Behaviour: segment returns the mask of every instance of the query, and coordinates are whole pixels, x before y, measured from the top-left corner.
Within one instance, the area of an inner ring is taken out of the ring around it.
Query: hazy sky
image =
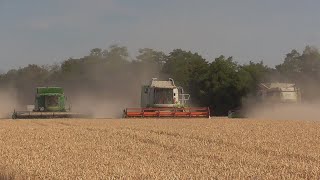
[[[320,1],[312,0],[194,0],[51,0],[30,0],[26,1],[18,0],[0,0],[0,70],[6,70],[26,65],[30,63],[45,64],[59,62],[69,57],[78,57],[86,54],[94,47],[105,48],[114,43],[127,46],[132,54],[139,48],[148,47],[168,52],[175,48],[180,48],[198,52],[210,61],[221,54],[227,56],[232,56],[239,62],[257,61],[262,60],[269,65],[279,64],[283,59],[284,55],[294,48],[301,51],[307,44],[320,47]]]

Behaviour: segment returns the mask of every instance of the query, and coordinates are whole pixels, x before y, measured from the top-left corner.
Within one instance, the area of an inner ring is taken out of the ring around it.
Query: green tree
[[[302,55],[301,56],[301,70],[303,73],[304,74],[315,79],[319,79],[320,71],[320,54],[317,48],[309,46],[305,46],[307,47],[304,50]]]
[[[208,64],[205,59],[198,54],[181,50],[182,49],[176,49],[169,54],[167,62],[164,64],[162,72],[168,76],[172,77],[173,79],[189,93],[191,94],[191,99],[193,104],[201,104],[201,99],[205,93],[202,88],[203,85],[202,82],[205,78],[208,68]]]
[[[139,53],[134,61],[131,63],[130,68],[135,72],[135,76],[140,78],[139,79],[142,81],[138,82],[136,82],[140,84],[146,81],[151,79],[153,77],[162,77],[161,72],[163,65],[166,63],[167,59],[167,55],[164,53],[160,51],[156,51],[152,49],[148,48],[142,48],[144,49],[139,49]]]
[[[294,50],[291,51],[291,52],[287,54],[283,63],[279,65],[276,66],[277,71],[281,74],[285,80],[290,82],[294,81],[301,75],[302,71],[302,65],[301,56],[298,51]]]
[[[104,53],[103,55],[103,50],[99,48],[95,48],[90,51],[90,56],[97,57],[103,57]]]
[[[223,115],[227,114],[228,110],[241,106],[241,99],[245,94],[244,88],[247,86],[242,82],[246,82],[243,77],[242,80],[240,77],[244,75],[249,79],[249,73],[241,72],[239,67],[237,63],[233,61],[232,57],[226,58],[224,56],[220,56],[211,63],[210,62],[207,88],[208,95],[206,104],[208,104],[213,110],[216,115]]]
[[[240,67],[240,72],[239,70],[240,76],[240,78],[244,87],[243,88],[245,89],[245,93],[251,93],[255,94],[256,91],[259,83],[269,81],[269,78],[271,74],[271,69],[265,65],[264,66],[263,61],[261,61],[257,63],[250,61],[249,64],[245,64],[241,66]]]
[[[162,67],[166,62],[167,61],[167,57],[165,53],[148,48],[142,48],[144,49],[139,49],[139,54],[136,58],[138,61],[143,62],[155,63]]]
[[[111,63],[120,62],[124,62],[129,60],[129,55],[127,47],[115,45],[111,45],[107,51],[104,51],[105,56],[107,60],[113,62]]]

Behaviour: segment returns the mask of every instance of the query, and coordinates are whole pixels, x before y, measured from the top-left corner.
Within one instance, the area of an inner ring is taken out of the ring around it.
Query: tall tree
[[[282,75],[284,80],[291,82],[295,81],[298,78],[302,72],[302,67],[301,56],[298,51],[294,50],[291,51],[291,52],[287,54],[282,64],[276,66],[276,68],[281,75]]]
[[[224,56],[220,56],[211,63],[209,67],[209,71],[207,89],[208,95],[207,99],[207,103],[214,111],[215,115],[222,115],[227,114],[228,110],[235,108],[241,105],[241,98],[245,92],[243,88],[245,88],[240,78],[240,73],[239,74],[240,69],[237,63],[233,61],[232,57],[226,58]],[[248,73],[245,75],[248,76]]]
[[[165,64],[167,60],[167,57],[165,53],[148,48],[142,48],[144,49],[139,49],[139,54],[136,58],[138,61],[145,62],[157,63],[158,64],[161,66]]]
[[[205,59],[198,54],[181,50],[182,49],[176,49],[169,54],[168,59],[163,68],[163,73],[164,73],[175,79],[175,80],[180,86],[184,87],[187,92],[191,94],[192,103],[197,104],[201,103],[199,99],[205,93],[201,88],[202,82],[205,78],[205,74],[207,73],[208,68],[208,64]]]
[[[106,54],[105,55],[107,60],[113,62],[113,63],[118,62],[124,62],[129,60],[129,53],[127,47],[124,46],[112,45],[110,46],[108,51],[105,51]]]
[[[270,68],[263,64],[263,61],[261,61],[257,63],[250,61],[249,64],[245,64],[241,66],[240,67],[240,72],[239,70],[240,76],[240,77],[242,80],[245,87],[243,88],[246,89],[246,93],[255,93],[257,89],[259,83],[269,81],[269,78],[271,74],[270,71],[271,71]]]

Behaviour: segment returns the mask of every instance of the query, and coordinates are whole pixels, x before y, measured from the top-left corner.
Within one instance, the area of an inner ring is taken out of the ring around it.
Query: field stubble
[[[255,179],[276,178],[295,179],[299,178],[306,179],[320,179],[320,173],[320,122],[310,121],[276,121],[266,120],[190,119],[181,119],[171,120],[167,119],[149,120],[130,119],[132,120],[20,120],[16,121],[6,120],[0,120],[0,150],[1,166],[9,172],[14,172],[15,177],[37,179],[84,179],[119,178],[139,179],[188,178],[251,178]]]

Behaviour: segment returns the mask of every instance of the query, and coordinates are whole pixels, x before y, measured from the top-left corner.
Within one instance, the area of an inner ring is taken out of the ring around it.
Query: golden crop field
[[[0,154],[2,174],[10,173],[18,179],[119,179],[205,179],[209,178],[226,179],[320,179],[320,122],[312,121],[283,121],[238,119],[216,119],[178,119],[140,120],[136,119],[124,120],[30,120],[0,120]]]

